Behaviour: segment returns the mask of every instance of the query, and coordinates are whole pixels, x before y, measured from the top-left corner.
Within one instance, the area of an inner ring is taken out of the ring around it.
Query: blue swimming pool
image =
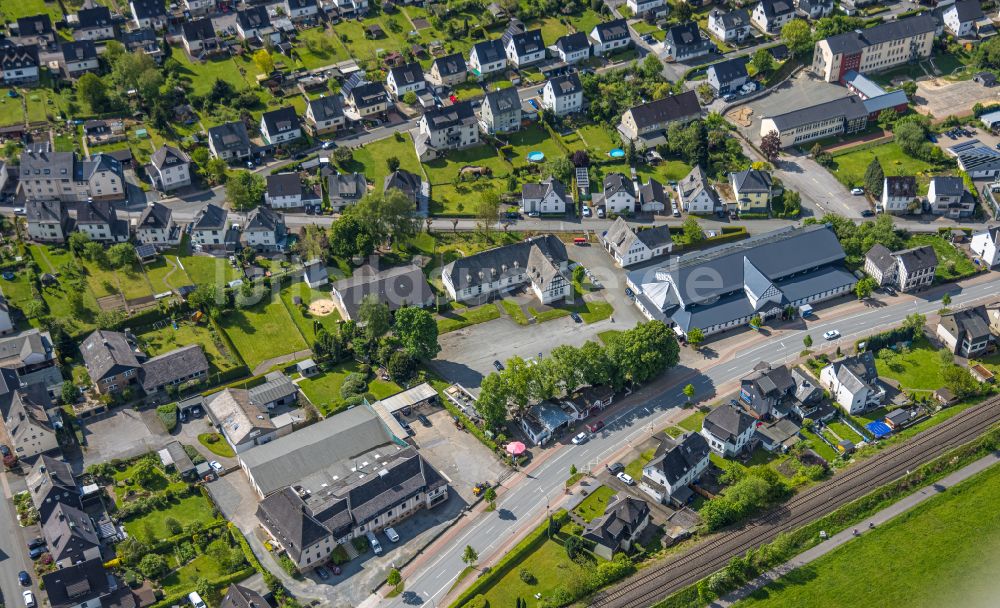
[[[527,159],[531,162],[540,162],[544,160],[545,156],[543,152],[539,151],[532,151],[527,154]]]
[[[618,148],[614,148],[609,153],[610,158],[623,158],[625,155],[625,150]]]

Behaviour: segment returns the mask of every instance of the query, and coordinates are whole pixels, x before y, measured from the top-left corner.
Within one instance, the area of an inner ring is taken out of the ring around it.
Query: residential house
[[[66,566],[41,575],[41,579],[49,605],[53,608],[95,608],[99,606],[110,608],[128,608],[139,605],[130,588],[119,581],[117,577],[106,570],[101,559],[95,558],[76,564]]]
[[[303,186],[298,173],[289,172],[267,175],[266,182],[265,201],[272,209],[286,209],[302,207]]]
[[[689,486],[696,482],[709,464],[710,449],[708,443],[701,434],[689,432],[675,439],[663,436],[652,460],[643,467],[639,487],[657,501],[664,504],[671,503],[678,506],[684,506],[694,495]]]
[[[589,58],[591,50],[589,38],[585,32],[578,31],[574,33],[565,35],[557,39],[554,46],[555,52],[562,61],[570,65]],[[663,0],[650,0],[654,2],[660,2]]]
[[[99,63],[95,42],[87,40],[63,43],[61,47],[62,60],[61,65],[67,78],[75,79],[87,72],[96,72],[99,68]]]
[[[790,370],[784,365],[777,366],[762,361],[755,365],[752,372],[741,379],[738,398],[740,403],[754,418],[763,419],[783,417],[784,413],[779,407],[784,401],[795,392],[797,384]]]
[[[882,244],[876,243],[865,255],[864,269],[876,282],[880,286],[891,285],[905,292],[932,285],[938,263],[934,249],[928,245],[892,252]]]
[[[329,283],[329,275],[324,262],[319,259],[313,259],[305,263],[303,270],[303,281],[312,289],[316,289]]]
[[[726,458],[733,458],[748,448],[757,428],[756,419],[748,414],[744,410],[728,405],[720,405],[707,414],[703,420],[701,434],[706,440],[711,449]]]
[[[276,251],[283,250],[285,245],[286,229],[284,220],[281,214],[268,207],[256,207],[248,216],[245,224],[242,229],[240,242],[242,246],[252,248],[257,251]]]
[[[409,92],[419,94],[426,89],[426,85],[422,68],[419,63],[414,62],[391,68],[386,78],[386,87],[396,100],[400,100]]]
[[[346,123],[342,100],[338,95],[310,99],[306,104],[305,123],[307,131],[314,136],[323,135],[334,132],[344,127]]]
[[[694,21],[684,23],[670,27],[664,40],[665,58],[669,61],[686,61],[712,53],[717,50],[715,45],[708,37],[703,37],[698,23]]]
[[[964,183],[961,177],[947,176],[933,176],[930,181],[928,189],[927,199],[931,213],[952,218],[969,217],[975,212],[975,201],[965,189]]]
[[[42,531],[47,543],[48,551],[57,567],[62,568],[101,558],[101,545],[96,528],[90,516],[78,508],[64,504],[58,504],[49,518],[42,524]]]
[[[101,41],[115,38],[115,29],[110,10],[107,6],[96,5],[88,8],[81,8],[76,14],[76,21],[71,23],[73,30],[73,39],[78,41],[83,40]]]
[[[744,9],[737,9],[728,11],[714,7],[709,14],[707,24],[709,32],[719,40],[727,44],[742,43],[750,33],[751,26],[749,13]]]
[[[355,204],[368,193],[368,185],[365,175],[360,173],[338,173],[328,176],[327,181],[327,189],[331,208],[336,213],[342,212],[347,207]]]
[[[257,591],[237,584],[232,584],[229,588],[220,605],[220,608],[266,608],[270,605],[265,598],[260,595]]]
[[[632,142],[643,148],[650,148],[666,143],[666,131],[671,123],[686,123],[701,117],[701,108],[695,91],[686,91],[678,95],[669,95],[661,99],[644,103],[633,107],[623,113],[618,129],[625,143]]]
[[[184,152],[170,145],[163,145],[154,152],[146,169],[154,187],[163,192],[168,192],[180,188],[190,186],[192,182],[190,167],[191,163],[190,157]]]
[[[183,0],[183,6],[187,12],[196,17],[204,15],[212,11],[216,8],[216,0]]]
[[[142,244],[148,244],[157,247],[164,247],[178,244],[181,240],[182,230],[172,219],[172,210],[159,202],[149,202],[141,214],[135,229],[136,240]]]
[[[431,108],[424,113],[419,122],[419,131],[413,140],[418,158],[423,162],[441,157],[448,150],[455,150],[469,147],[480,143],[479,132],[475,113],[470,102],[466,101],[447,106]]]
[[[387,111],[390,105],[388,95],[382,83],[363,83],[349,89],[345,96],[347,107],[355,117],[359,120],[375,117]]]
[[[16,23],[16,36],[21,44],[25,44],[38,45],[39,47],[47,49],[54,46],[56,39],[55,30],[53,29],[51,19],[49,13],[44,13],[36,15],[17,18]]]
[[[608,213],[631,213],[635,211],[637,199],[633,181],[621,173],[607,173],[603,182],[603,196],[601,200]]]
[[[166,3],[161,0],[130,0],[130,6],[132,18],[137,30],[162,30],[166,28],[168,19],[166,7]]]
[[[525,183],[522,187],[522,198],[521,207],[522,211],[528,213],[555,214],[561,214],[573,206],[573,199],[560,180],[550,177],[542,181]]]
[[[14,329],[14,325],[12,319],[11,320],[10,307],[6,300],[0,297],[0,335],[5,335],[13,333]]]
[[[72,152],[53,152],[45,143],[41,148],[24,150],[20,156],[20,185],[27,199],[59,200],[65,203],[81,203],[91,199],[98,201],[120,200],[125,198],[125,185],[123,169],[120,162],[107,154],[97,154],[89,159],[80,159]]]
[[[798,15],[814,21],[831,15],[834,9],[834,0],[797,0],[795,2]]]
[[[214,53],[220,51],[220,41],[217,35],[211,18],[186,20],[182,25],[182,42],[189,55],[197,57]]]
[[[140,372],[140,384],[147,395],[152,395],[165,390],[169,387],[198,382],[207,377],[209,369],[209,365],[201,346],[197,344],[190,344],[144,360]]]
[[[34,45],[18,46],[19,45],[0,47],[0,67],[3,82],[6,86],[17,85],[29,85],[36,84],[39,80],[40,59],[38,46]]]
[[[311,21],[318,17],[319,9],[316,0],[283,0],[285,15],[294,22]]]
[[[626,283],[635,295],[633,302],[646,318],[661,320],[681,335],[696,327],[705,335],[745,326],[758,314],[763,320],[778,316],[786,309],[828,300],[851,292],[858,279],[844,267],[845,253],[831,228],[822,225],[785,228],[753,236],[747,239],[685,254],[663,266],[633,271],[627,274]],[[698,277],[718,277],[708,284]],[[694,282],[698,282],[698,289],[688,288]]]
[[[563,431],[569,427],[573,420],[569,413],[552,402],[544,401],[530,407],[521,418],[519,426],[531,443],[538,446],[543,446]]]
[[[505,54],[510,64],[516,68],[521,68],[536,64],[545,59],[546,50],[540,29],[530,30],[525,30],[522,24],[518,22],[512,22],[502,39],[504,44]]]
[[[735,93],[749,80],[745,58],[734,58],[710,65],[707,71],[707,81],[715,93],[719,96]]]
[[[922,14],[884,22],[869,28],[849,31],[816,41],[811,69],[827,82],[839,82],[852,70],[864,74],[887,70],[902,64],[914,63],[931,56],[937,21],[930,13]]]
[[[126,387],[138,384],[141,365],[138,358],[143,354],[138,348],[124,333],[97,329],[80,344],[80,351],[90,379],[98,393],[103,394],[117,392]]]
[[[132,29],[134,30],[122,32],[120,36],[122,42],[125,46],[127,51],[131,53],[141,53],[149,57],[157,64],[161,64],[165,56],[164,50],[161,46],[161,40],[158,36],[156,31],[152,29]]]
[[[280,34],[273,26],[266,6],[250,6],[236,12],[236,27],[237,33],[242,40],[258,40],[262,41],[269,40],[274,45],[281,41]]]
[[[855,415],[880,406],[886,395],[885,389],[881,386],[873,354],[869,351],[834,362],[822,369],[820,376],[821,384],[829,390],[835,402],[841,406],[848,414]]]
[[[15,454],[20,458],[32,458],[41,454],[59,449],[57,430],[62,423],[58,408],[49,412],[52,402],[45,386],[38,383],[25,386],[20,385],[15,373],[9,370],[3,370],[4,395],[0,395],[0,412]]]
[[[11,384],[15,386],[23,386],[39,384],[50,388],[50,394],[55,395],[63,381],[59,368],[55,350],[49,333],[33,328],[10,335],[0,336],[0,372],[12,371],[16,378]]]
[[[666,16],[669,11],[669,7],[664,0],[626,0],[626,5],[632,12],[635,17],[648,18],[646,17],[656,18]]]
[[[397,190],[402,193],[416,206],[423,197],[427,188],[425,183],[420,176],[411,172],[404,170],[398,170],[386,176],[383,185],[383,192],[387,192],[390,190]]]
[[[763,32],[772,34],[777,33],[797,15],[791,0],[759,0],[751,14],[751,23]]]
[[[942,314],[936,329],[936,335],[948,348],[950,352],[965,358],[973,358],[983,355],[993,342],[993,333],[991,329],[990,318],[986,306],[973,306]],[[992,310],[997,310],[995,305]]]
[[[903,214],[911,212],[918,196],[917,191],[917,181],[915,176],[885,176],[883,184],[882,196],[875,211],[893,214]]]
[[[490,134],[514,131],[520,128],[522,120],[522,105],[516,87],[508,87],[501,89],[487,92],[480,111],[480,123],[484,131]]]
[[[686,177],[679,181],[676,187],[679,202],[685,212],[692,214],[710,214],[720,208],[717,196],[708,181],[706,174],[700,165],[696,165]]]
[[[273,145],[292,142],[302,138],[302,132],[300,122],[294,107],[288,106],[263,113],[260,124],[260,132],[266,144]]]
[[[668,254],[672,249],[673,245],[669,225],[642,229],[634,229],[628,225],[624,218],[618,217],[601,238],[603,245],[618,266],[624,267],[648,261],[656,257]]]
[[[129,238],[129,226],[127,220],[119,219],[113,205],[107,201],[89,201],[78,207],[75,225],[77,231],[87,234],[91,240],[107,243],[126,242]]]
[[[604,559],[611,560],[616,552],[628,552],[637,541],[650,522],[650,509],[645,501],[626,495],[620,497],[616,495],[609,498],[602,515],[595,518],[588,523],[583,532],[583,539],[594,543],[593,552]]]
[[[976,37],[977,31],[976,24],[985,17],[980,3],[976,0],[958,0],[944,9],[942,19],[944,26],[950,33],[959,38]]]
[[[970,245],[971,250],[980,258],[987,267],[992,267],[1000,264],[1000,227],[990,227],[984,231],[973,234]],[[30,233],[30,222],[29,224],[29,235]]]
[[[856,133],[864,130],[868,124],[869,111],[862,99],[856,96],[847,96],[822,103],[797,109],[781,114],[765,117],[761,120],[760,133],[761,138],[772,132],[778,132],[782,148],[825,138]]]
[[[190,227],[191,241],[198,249],[210,249],[225,248],[227,241],[227,214],[225,210],[215,205],[210,203],[197,213]]]
[[[760,441],[760,446],[769,452],[776,453],[785,453],[801,440],[800,433],[801,427],[789,418],[782,418],[773,422],[759,425],[756,430],[756,439]]]
[[[228,162],[249,158],[252,153],[252,147],[246,127],[244,123],[239,121],[226,123],[208,129],[208,144],[213,157],[222,159]]]
[[[467,67],[463,56],[459,52],[436,58],[433,62],[427,76],[427,80],[433,85],[438,86],[453,87],[463,82],[467,79]]]
[[[614,401],[615,393],[611,387],[605,386],[588,386],[578,390],[564,400],[564,404],[571,404],[572,408],[582,414],[581,419],[596,415],[611,405]]]
[[[366,298],[373,296],[381,303],[387,305],[391,313],[405,306],[428,307],[434,305],[435,297],[421,269],[413,264],[378,271],[369,266],[363,266],[351,277],[334,282],[331,289],[331,297],[340,314],[342,319],[358,321],[359,309]]]
[[[526,285],[543,305],[559,301],[570,295],[572,287],[568,277],[568,258],[564,244],[553,235],[543,235],[530,238],[518,243],[491,249],[452,261],[443,268],[442,279],[444,288],[452,300],[463,302],[468,301],[484,301]]]
[[[476,43],[472,48],[470,55],[468,64],[475,77],[481,79],[493,73],[501,71],[505,69],[507,64],[507,57],[504,45],[500,39],[494,39]]]
[[[638,193],[638,204],[641,211],[654,213],[663,211],[672,205],[671,200],[669,195],[660,182],[652,178],[648,178],[646,183],[640,185]]]
[[[233,388],[228,388],[206,397],[205,406],[211,420],[225,437],[232,448],[238,455],[256,446],[267,443],[277,438],[277,429],[266,408],[251,402],[249,390]]]
[[[749,169],[730,174],[730,185],[740,212],[766,213],[773,194],[773,186],[771,174],[762,170]]]
[[[556,116],[563,116],[580,111],[583,106],[583,86],[576,72],[565,75],[552,78],[544,85],[543,90],[542,104],[544,108]]]
[[[604,56],[629,47],[632,42],[630,30],[625,19],[616,19],[610,21],[599,23],[591,30],[590,34],[594,55],[599,56]]]
[[[72,221],[69,216],[67,206],[58,200],[41,200],[32,198],[25,201],[25,210],[27,225],[27,233],[30,239],[37,242],[56,243],[61,243],[65,242],[72,227]]]

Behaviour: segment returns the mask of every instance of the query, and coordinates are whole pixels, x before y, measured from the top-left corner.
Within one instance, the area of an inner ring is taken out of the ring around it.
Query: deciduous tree
[[[873,198],[881,198],[885,177],[883,169],[877,156],[873,157],[866,170],[864,177],[864,183],[865,189]]]
[[[395,317],[394,332],[399,339],[404,349],[416,358],[428,360],[437,355],[440,350],[440,346],[438,342],[438,327],[433,315],[427,310],[410,306],[405,306],[396,310]]]
[[[249,210],[260,204],[266,189],[266,184],[263,176],[246,170],[241,170],[234,173],[228,180],[226,184],[226,191],[227,199],[236,210]]]
[[[760,150],[767,160],[772,163],[776,162],[779,157],[782,147],[779,133],[775,129],[765,134],[761,139]]]

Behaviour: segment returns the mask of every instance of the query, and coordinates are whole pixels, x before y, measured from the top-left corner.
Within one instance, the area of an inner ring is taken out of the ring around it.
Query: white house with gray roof
[[[65,203],[81,203],[89,199],[107,201],[124,199],[126,195],[124,173],[120,162],[107,154],[97,154],[88,159],[79,159],[74,152],[54,152],[47,143],[39,147],[28,149],[21,153],[19,169],[20,186],[27,199],[59,200]]]
[[[430,109],[420,118],[418,132],[414,138],[414,145],[418,158],[422,161],[436,159],[449,150],[455,150],[473,146],[479,143],[479,131],[475,113],[470,102],[466,101],[443,107]]]
[[[572,34],[568,34],[558,38],[553,47],[557,56],[564,62],[571,65],[583,60],[589,58],[591,50],[590,41],[586,33],[578,31]],[[655,1],[663,1],[661,0],[652,0]]]
[[[55,243],[64,243],[72,227],[72,221],[69,216],[67,206],[58,200],[48,200],[30,199],[25,202],[25,210],[28,236],[32,241]]]
[[[572,196],[568,194],[565,187],[560,180],[550,177],[538,183],[530,182],[522,185],[522,202],[521,206],[522,212],[529,213],[535,212],[543,214],[560,214],[565,213],[566,209],[573,206]]]
[[[493,73],[501,71],[507,67],[507,57],[503,42],[499,39],[494,39],[477,43],[471,48],[468,66],[476,77],[480,79]]]
[[[483,131],[489,134],[514,131],[520,128],[522,120],[522,106],[516,87],[508,87],[503,89],[488,92],[481,106],[480,113],[480,124]]]
[[[662,437],[652,460],[643,467],[638,487],[660,503],[684,506],[694,495],[689,486],[698,480],[709,464],[711,451],[707,441],[701,434],[689,432],[677,438]]]
[[[669,225],[642,229],[635,229],[629,226],[623,217],[618,217],[601,238],[603,244],[606,250],[618,266],[625,267],[645,262],[657,257],[671,253],[673,245]]]
[[[527,239],[519,243],[491,249],[455,260],[444,267],[442,274],[442,281],[448,295],[455,301],[486,301],[522,287],[527,286],[541,303],[546,304],[562,300],[570,295],[572,287],[568,277],[568,258],[565,246],[555,235],[544,235]]]
[[[628,25],[625,19],[617,19],[600,23],[593,27],[589,35],[591,39],[593,51],[596,56],[602,56],[630,47],[632,40]]]
[[[246,127],[243,122],[230,122],[210,128],[208,132],[209,149],[213,156],[229,162],[249,158],[252,153],[252,147]]]
[[[227,217],[227,212],[222,208],[210,203],[197,213],[190,226],[191,242],[199,249],[209,249],[224,248],[226,244],[227,230],[228,226]]]
[[[289,106],[263,113],[259,126],[262,137],[267,144],[273,145],[292,142],[298,140],[302,135],[301,125],[294,107]]]
[[[527,30],[520,21],[512,20],[501,39],[504,45],[505,53],[510,64],[517,68],[521,68],[538,63],[546,58],[546,50],[541,29]]]
[[[436,86],[454,86],[465,81],[468,75],[468,70],[464,57],[459,53],[436,58],[433,62],[426,76],[427,81]]]
[[[974,253],[976,253],[989,268],[1000,264],[1000,227],[991,227],[982,232],[974,233],[970,242],[970,247]]]
[[[709,14],[707,24],[709,33],[721,41],[728,43],[740,43],[750,34],[750,14],[744,9],[737,9],[729,11],[723,9],[715,8]]]
[[[129,238],[130,229],[127,221],[118,218],[116,208],[109,201],[89,201],[78,207],[75,225],[77,231],[87,234],[91,240],[106,243],[126,242]]]
[[[426,89],[426,84],[422,68],[419,63],[413,62],[400,66],[394,67],[390,69],[386,79],[386,88],[397,100],[401,100],[407,93],[412,92],[418,95]]]
[[[162,192],[167,192],[191,185],[190,158],[186,153],[172,146],[163,145],[154,152],[146,169],[154,187]]]
[[[368,184],[365,175],[358,173],[339,173],[328,176],[327,181],[327,188],[330,204],[334,212],[341,212],[347,207],[359,202],[368,192]]]
[[[251,211],[242,227],[240,235],[240,244],[244,247],[250,247],[257,251],[279,251],[285,249],[286,226],[282,215],[268,207],[260,206]]]
[[[686,177],[679,181],[676,187],[679,202],[684,211],[691,214],[711,214],[721,207],[717,196],[709,183],[706,174],[700,165],[696,165]]]
[[[792,0],[759,0],[751,13],[751,23],[765,33],[775,33],[780,32],[781,28],[795,18],[796,12]]]
[[[706,440],[711,449],[724,457],[731,458],[736,456],[750,444],[756,429],[756,419],[742,409],[725,404],[714,409],[704,417],[701,434]]]
[[[938,261],[934,248],[928,245],[892,252],[880,243],[876,243],[865,255],[864,269],[876,282],[880,286],[890,285],[904,292],[926,287],[933,283]]]
[[[881,385],[873,354],[869,351],[852,357],[846,357],[823,368],[820,375],[820,383],[831,392],[832,399],[849,414],[855,415],[880,406],[885,398],[887,392]]]
[[[718,96],[726,95],[737,91],[749,80],[745,58],[734,58],[711,65],[707,70],[707,81]]]
[[[345,126],[346,122],[342,100],[339,95],[332,95],[309,100],[307,104],[305,118],[306,127],[312,135],[322,135],[337,131]]]
[[[166,247],[180,243],[182,231],[172,218],[172,210],[158,202],[150,202],[140,216],[135,228],[135,237],[139,243],[152,245],[156,247]]]
[[[603,197],[600,204],[603,204],[607,212],[617,214],[634,212],[637,198],[633,181],[621,173],[610,173],[605,176],[603,184]]]
[[[553,78],[548,81],[543,88],[542,106],[556,116],[563,116],[580,111],[583,106],[583,86],[577,74],[572,73],[567,75]]]
[[[949,176],[933,176],[928,187],[927,201],[931,212],[938,215],[954,218],[969,217],[975,212],[975,202],[971,195],[966,191],[964,183],[961,177]]]

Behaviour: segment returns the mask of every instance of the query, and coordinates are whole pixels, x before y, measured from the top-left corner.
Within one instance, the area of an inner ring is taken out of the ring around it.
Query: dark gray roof
[[[398,87],[423,82],[424,77],[422,68],[418,62],[413,62],[400,66],[391,68],[390,73]]]
[[[935,176],[930,179],[936,195],[955,196],[960,196],[965,192],[965,187],[962,178],[953,176]]]
[[[89,8],[82,8],[77,12],[78,26],[81,29],[104,27],[113,25],[110,10],[107,6],[96,5]]]
[[[364,108],[377,105],[386,101],[386,91],[382,83],[361,83],[351,89],[349,93],[351,99],[356,107],[360,108]]]
[[[248,7],[244,10],[237,11],[236,15],[239,26],[243,31],[265,28],[271,25],[270,19],[266,6],[254,6]]]
[[[300,126],[299,120],[294,107],[289,106],[263,113],[262,119],[269,134],[272,135],[289,132],[299,128]]]
[[[139,217],[138,228],[159,229],[167,229],[170,225],[172,214],[171,209],[158,202],[150,202]]]
[[[930,245],[926,245],[900,251],[894,252],[893,256],[898,259],[900,264],[906,269],[907,273],[912,273],[916,271],[931,268],[936,268],[938,261],[935,251]]]
[[[124,333],[98,329],[88,336],[80,345],[81,354],[90,377],[95,382],[108,376],[116,375],[130,369],[135,369],[141,366],[137,358],[135,345],[131,343]]]
[[[626,495],[622,497],[616,495],[609,499],[603,515],[591,521],[585,528],[584,537],[614,550],[618,549],[622,541],[632,535],[635,531],[650,514],[649,506],[645,501]]]
[[[617,19],[597,24],[595,27],[597,38],[601,43],[606,43],[627,38],[631,36],[627,23],[624,19]]]
[[[880,243],[876,243],[866,253],[865,257],[867,262],[871,262],[877,269],[884,273],[892,269],[895,265],[896,261],[890,250]]]
[[[913,176],[886,176],[884,182],[884,189],[890,198],[894,197],[898,198],[902,197],[909,198],[913,198],[917,196],[917,179]]]
[[[710,14],[721,22],[726,29],[734,29],[742,27],[749,27],[750,23],[750,16],[747,10],[743,9],[736,9],[728,12],[720,9],[713,9]]]
[[[284,222],[283,216],[278,212],[268,207],[261,206],[254,209],[248,216],[245,224],[243,228],[243,232],[254,232],[258,231],[271,232],[279,231],[283,230]]]
[[[289,7],[294,10],[297,9],[307,8],[316,6],[315,0],[286,0]]]
[[[165,0],[131,0],[131,4],[135,17],[142,19],[158,17],[166,17],[167,13]]]
[[[63,460],[42,454],[35,463],[25,479],[32,502],[39,513],[41,521],[45,521],[57,503],[64,503],[80,508],[80,491],[73,476],[71,466]]]
[[[454,53],[449,55],[438,58],[434,60],[433,65],[437,66],[437,70],[440,76],[445,77],[459,74],[468,71],[464,57],[459,53]]]
[[[76,221],[78,225],[85,224],[107,224],[112,226],[118,221],[116,209],[109,201],[89,201],[77,209],[77,217]]]
[[[464,101],[452,105],[432,108],[425,112],[423,120],[425,120],[428,128],[432,131],[437,131],[446,130],[466,124],[475,122],[476,118],[470,101]]]
[[[186,20],[182,25],[184,38],[189,41],[206,40],[216,37],[215,29],[211,18],[203,18],[201,19]]]
[[[221,230],[225,228],[227,216],[226,211],[222,208],[210,203],[198,212],[192,225],[192,230]]]
[[[785,15],[795,11],[791,0],[760,0],[759,4],[762,8],[764,13],[769,19]]]
[[[541,29],[534,29],[515,34],[511,38],[518,57],[528,54],[532,54],[544,50],[544,44]]]
[[[281,491],[268,495],[258,504],[257,516],[269,531],[274,534],[285,549],[296,559],[300,557],[303,550],[329,536],[331,532],[306,509],[302,500],[291,487],[284,487]]]
[[[142,364],[141,384],[148,394],[156,391],[158,387],[164,386],[194,376],[207,374],[209,365],[200,345],[196,344],[190,344],[149,359]]]
[[[741,383],[746,382],[753,384],[762,395],[769,396],[775,396],[786,394],[795,387],[795,382],[788,368],[783,365],[775,365],[762,361],[756,365],[751,373],[741,379]]]
[[[565,97],[582,93],[582,84],[576,72],[566,75],[553,78],[548,81],[547,86],[551,87],[555,97]]]
[[[286,375],[279,371],[276,371],[271,373],[267,374],[265,383],[248,390],[250,403],[258,406],[262,406],[297,394],[298,388]]]
[[[81,40],[83,41],[66,42],[61,45],[61,51],[65,62],[75,62],[88,60],[97,58],[97,51],[95,43],[89,40]]]
[[[676,25],[669,28],[665,39],[667,43],[672,43],[674,47],[682,47],[699,45],[702,41],[702,35],[698,23],[693,21],[688,22]]]
[[[603,183],[603,191],[606,199],[619,192],[626,192],[634,198],[636,194],[632,180],[621,173],[610,173],[605,176]]]
[[[17,18],[18,35],[24,37],[45,35],[53,33],[52,23],[49,14],[45,13],[42,14]]]
[[[568,259],[565,246],[556,236],[550,234],[530,238],[522,242],[491,249],[455,260],[444,267],[442,272],[450,276],[452,283],[458,290],[490,282],[497,276],[510,275],[519,275],[529,268],[529,262],[532,256],[532,250],[538,249],[542,256],[554,264],[560,264]]]
[[[477,43],[473,47],[472,51],[476,54],[480,65],[501,61],[505,61],[506,57],[502,41],[498,38]]]
[[[979,0],[959,0],[953,5],[960,23],[965,23],[977,21],[983,18],[984,14],[981,6]]]
[[[67,215],[68,211],[61,201],[57,200],[46,201],[34,199],[30,199],[25,202],[25,211],[28,222],[60,223]]]
[[[40,65],[39,58],[39,50],[37,45],[14,45],[0,48],[0,65],[4,70],[8,70],[22,68],[37,67]]]
[[[339,294],[349,318],[357,320],[358,311],[364,299],[370,295],[376,296],[379,302],[387,304],[391,312],[405,306],[416,306],[420,307],[433,300],[434,295],[421,269],[413,264],[375,272],[366,266],[355,272],[353,276],[333,283],[332,289]]]
[[[521,103],[516,87],[508,87],[499,90],[489,91],[485,96],[484,105],[489,106],[491,114],[495,116],[521,109]]]
[[[32,328],[12,335],[0,337],[0,369],[14,369],[22,367],[25,359],[33,355],[39,355],[44,360],[54,359],[54,350],[49,333],[40,331],[36,328]]]
[[[720,84],[725,84],[741,78],[746,78],[748,74],[746,67],[746,57],[740,57],[726,60],[709,66],[708,71],[715,74],[716,78]]]
[[[420,176],[405,170],[398,170],[386,176],[383,185],[383,192],[392,189],[397,189],[401,191],[411,199],[415,199],[421,188],[422,179]]]
[[[703,421],[703,429],[715,437],[725,442],[733,442],[748,429],[755,425],[755,419],[741,409],[726,404],[714,409],[706,415]]]
[[[186,153],[170,145],[163,145],[155,151],[151,157],[151,164],[155,167],[160,170],[167,168],[184,165],[190,163],[190,159]]]
[[[302,189],[302,183],[299,174],[294,172],[281,173],[268,175],[266,179],[267,192],[268,196],[273,197],[301,195]]]
[[[367,181],[365,175],[360,173],[337,173],[329,176],[327,181],[329,197],[333,201],[343,202],[358,201],[367,194]]]
[[[344,116],[343,106],[340,96],[333,95],[310,100],[308,104],[316,121],[324,121],[336,119]]]
[[[985,306],[975,306],[943,314],[939,322],[956,338],[968,340],[970,344],[989,338],[992,334],[988,315]]]
[[[212,141],[214,148],[218,151],[240,151],[250,149],[250,141],[246,127],[243,122],[237,121],[223,124],[209,129],[208,134]]]
[[[681,479],[700,462],[709,455],[710,449],[705,438],[697,433],[689,432],[676,439],[663,438],[656,451],[656,456],[646,466],[662,471],[669,484],[674,484]]]
[[[765,193],[770,191],[772,186],[772,179],[770,174],[765,171],[754,169],[749,169],[732,174],[732,181],[738,193],[750,192],[751,193]]]
[[[550,177],[540,182],[531,182],[525,183],[522,187],[522,200],[539,200],[553,192],[567,204],[572,204],[572,198],[567,196],[565,187],[561,181],[553,177]]]
[[[937,20],[929,13],[917,15],[892,21],[888,21],[864,30],[847,32],[827,38],[827,42],[833,54],[847,54],[856,53],[870,46],[907,38],[936,31]]]
[[[218,608],[269,608],[270,605],[258,592],[238,584],[232,584],[229,589]]]
[[[666,123],[681,120],[686,120],[700,115],[701,108],[695,91],[686,91],[678,95],[670,95],[660,99],[635,106],[629,110],[638,128],[641,129],[650,125]]]
[[[813,105],[770,117],[781,132],[835,117],[842,116],[848,121],[855,120],[868,115],[868,112],[863,102],[859,97],[853,95],[846,97],[838,98],[821,104]]]
[[[58,568],[51,572],[41,575],[46,595],[52,608],[68,608],[80,605],[89,600],[101,598],[110,592],[114,577],[106,571],[101,560],[97,558],[62,568]]]
[[[640,185],[638,196],[641,204],[646,204],[654,202],[658,202],[666,206],[669,202],[670,198],[665,191],[661,183],[653,178],[649,178],[646,183]]]
[[[59,504],[55,508],[49,518],[42,526],[43,533],[47,541],[49,551],[55,561],[68,560],[75,563],[81,560],[83,553],[101,545],[97,533],[89,515],[77,508],[63,504]]]
[[[650,249],[656,248],[672,242],[669,225],[664,224],[660,226],[638,230],[636,233],[636,238]]]
[[[579,31],[572,34],[564,35],[556,40],[555,45],[558,49],[568,54],[589,48],[590,44],[587,33]]]

